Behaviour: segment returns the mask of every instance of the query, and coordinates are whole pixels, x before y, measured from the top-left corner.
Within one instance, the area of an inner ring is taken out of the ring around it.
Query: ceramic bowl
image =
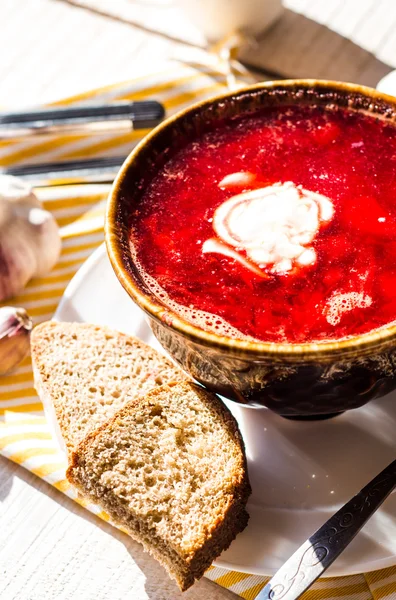
[[[228,93],[200,103],[168,119],[149,134],[131,153],[123,165],[114,183],[109,197],[106,220],[106,240],[109,257],[117,277],[130,296],[147,314],[153,331],[162,345],[185,371],[208,388],[238,402],[253,406],[267,407],[280,415],[297,418],[324,417],[359,407],[371,400],[387,393],[396,387],[396,326],[392,325],[364,334],[337,341],[297,344],[284,344],[243,341],[219,336],[196,327],[171,311],[152,295],[141,278],[130,251],[128,239],[130,215],[153,176],[176,151],[195,138],[211,128],[221,119],[255,112],[263,107],[297,104],[335,105],[369,113],[388,120],[396,121],[396,99],[371,89],[357,85],[327,81],[305,80],[288,80],[260,84]]]

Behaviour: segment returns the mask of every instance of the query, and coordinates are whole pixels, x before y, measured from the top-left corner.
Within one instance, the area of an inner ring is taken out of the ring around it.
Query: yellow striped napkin
[[[55,268],[47,277],[31,281],[23,293],[7,303],[24,306],[37,323],[51,318],[67,284],[85,260],[103,240],[103,226],[104,206],[109,186],[101,184],[42,189],[37,191],[46,208],[53,212],[61,228],[63,244],[61,257]],[[34,390],[30,359],[26,359],[12,375],[0,378],[0,453],[23,466],[107,521],[107,516],[96,507],[78,498],[65,479],[65,465],[64,460],[51,436],[44,414],[42,405]],[[164,102],[168,115],[195,101],[209,96],[224,89],[223,77],[209,67],[196,68],[185,64],[170,64],[154,73],[123,83],[80,95],[57,103],[66,104],[95,100],[108,101],[119,99],[141,100],[147,97]],[[77,135],[53,139],[10,140],[0,143],[0,166],[12,165],[22,162],[40,162],[91,156],[127,154],[133,145],[144,135],[144,130],[121,135],[100,134],[94,138]],[[312,600],[324,600],[328,598],[346,598],[357,600],[396,598],[396,567],[375,572],[347,577],[321,579],[303,597]],[[248,600],[252,600],[266,582],[267,578],[212,567],[205,576]]]

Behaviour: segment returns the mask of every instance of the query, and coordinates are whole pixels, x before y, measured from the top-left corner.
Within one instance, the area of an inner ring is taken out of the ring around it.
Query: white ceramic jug
[[[178,5],[189,18],[204,34],[208,42],[215,42],[220,40],[231,33],[240,32],[250,36],[256,36],[272,24],[280,15],[282,11],[282,5],[281,0],[177,0]]]

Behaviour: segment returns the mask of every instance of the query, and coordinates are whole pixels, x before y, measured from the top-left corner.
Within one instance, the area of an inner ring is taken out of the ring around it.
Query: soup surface
[[[152,181],[131,217],[131,247],[146,283],[159,300],[175,312],[204,329],[237,338],[253,338],[270,342],[305,342],[338,339],[369,331],[396,320],[396,129],[392,124],[347,110],[292,106],[267,110],[256,115],[231,120],[186,146],[170,159]]]

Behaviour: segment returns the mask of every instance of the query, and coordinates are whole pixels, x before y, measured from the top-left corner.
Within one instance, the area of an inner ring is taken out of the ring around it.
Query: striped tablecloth
[[[104,207],[109,186],[101,185],[65,186],[37,190],[38,195],[48,210],[52,211],[61,228],[62,252],[58,264],[47,277],[31,281],[23,294],[5,303],[25,307],[37,323],[51,318],[67,284],[85,260],[103,240]],[[26,468],[102,518],[108,521],[108,516],[98,508],[77,497],[65,478],[65,462],[50,434],[41,403],[34,390],[30,358],[27,358],[12,375],[0,378],[0,453]],[[165,66],[150,74],[122,83],[86,93],[61,101],[59,105],[87,102],[92,100],[109,102],[118,99],[140,100],[146,98],[154,98],[164,102],[168,115],[200,99],[208,97],[224,88],[224,77],[209,67],[196,68],[185,64],[174,63]],[[142,130],[121,135],[105,134],[95,136],[71,135],[67,137],[23,140],[0,141],[0,167],[24,162],[38,162],[85,157],[120,155],[127,154],[131,148],[146,132]],[[385,570],[346,577],[321,579],[303,596],[308,600],[347,598],[353,600],[396,599],[396,566]],[[268,580],[263,577],[211,567],[206,574],[208,578],[248,600],[252,600]]]

